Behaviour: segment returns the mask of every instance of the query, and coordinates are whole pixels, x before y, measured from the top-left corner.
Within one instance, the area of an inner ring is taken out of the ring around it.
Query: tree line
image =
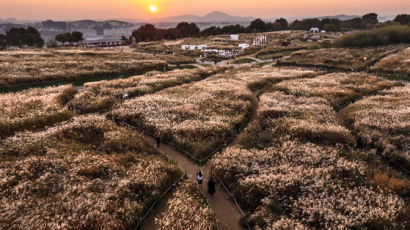
[[[0,35],[0,49],[4,49],[8,46],[12,46],[23,47],[27,46],[30,47],[37,47],[39,48],[44,46],[44,41],[41,36],[39,32],[34,28],[33,27],[30,27],[26,28],[13,28],[6,32],[6,35]]]
[[[176,39],[188,37],[196,37],[227,34],[254,33],[277,31],[284,30],[308,30],[314,27],[324,30],[333,32],[354,30],[369,29],[387,24],[395,24],[410,25],[410,15],[404,14],[398,15],[393,21],[389,21],[385,23],[379,23],[377,14],[373,13],[369,13],[361,17],[345,20],[341,20],[333,18],[322,18],[324,19],[312,18],[299,20],[289,23],[286,19],[282,18],[267,23],[260,19],[253,20],[247,28],[238,24],[219,27],[213,26],[200,31],[196,24],[184,22],[178,24],[175,28],[165,29],[157,29],[154,25],[150,24],[143,25],[132,33],[130,40],[132,42],[155,41],[165,39]]]
[[[20,47],[35,47],[39,48],[43,47],[45,43],[37,29],[30,27],[25,28],[13,28],[7,31],[5,35],[0,35],[0,50],[3,50],[7,47],[13,46]],[[64,43],[76,43],[80,42],[84,40],[82,32],[73,32],[71,33],[63,33],[56,36],[54,40]]]
[[[201,31],[196,24],[184,22],[178,24],[175,28],[165,29],[157,29],[154,25],[148,24],[142,26],[133,32],[130,38],[130,42],[155,41],[165,39],[171,40],[188,37],[195,37],[228,34],[252,33],[266,32],[284,30],[308,30],[313,27],[328,31],[341,31],[367,29],[384,27],[386,25],[405,25],[410,26],[410,14],[398,14],[394,20],[383,23],[379,23],[377,14],[373,13],[369,13],[359,18],[355,18],[347,20],[332,19],[328,18],[319,19],[315,18],[299,20],[289,23],[286,19],[282,18],[276,20],[272,22],[267,23],[260,19],[253,20],[248,27],[237,25],[231,25],[220,27],[210,27]],[[7,31],[5,35],[0,35],[0,49],[4,49],[9,46],[26,47],[44,47],[44,41],[41,37],[39,32],[33,27],[25,28],[13,28]],[[73,32],[71,33],[63,33],[56,36],[54,40],[64,43],[77,43],[84,40],[82,32]],[[123,37],[122,40],[128,40]]]
[[[83,33],[75,31],[71,33],[68,33],[70,32],[58,34],[55,38],[55,40],[64,44],[68,42],[69,44],[81,42],[84,40],[83,35]]]

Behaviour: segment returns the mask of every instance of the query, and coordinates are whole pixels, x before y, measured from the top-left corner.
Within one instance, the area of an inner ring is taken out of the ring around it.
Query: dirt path
[[[204,177],[204,183],[201,188],[201,190],[208,200],[211,208],[214,212],[221,230],[238,230],[242,229],[239,223],[241,216],[241,214],[234,203],[230,201],[230,197],[222,187],[223,186],[216,186],[216,193],[212,196],[208,195],[206,183],[210,179],[211,170],[209,161],[205,166],[200,167],[191,161],[172,146],[165,144],[161,144],[159,150],[170,159],[178,163],[186,171],[188,179],[192,180],[196,180],[196,173],[200,170],[202,170]],[[142,229],[151,230],[158,229],[154,221],[155,217],[160,217],[163,212],[166,211],[166,200],[170,198],[171,194],[168,194],[157,208],[154,213],[147,218],[142,225]],[[252,113],[250,122],[257,118],[257,110],[259,103],[259,101],[256,95],[260,92],[259,91],[255,91],[251,99],[252,107]],[[144,139],[153,146],[156,146],[156,142],[154,138],[148,135],[144,135]],[[232,141],[231,145],[235,145],[243,133],[241,133]]]
[[[206,67],[199,64],[193,64],[193,66],[197,67],[199,69],[206,69]]]
[[[208,195],[206,189],[206,183],[203,183],[201,190],[206,196],[209,202],[211,207],[215,213],[217,218],[220,229],[228,229],[237,230],[241,229],[239,222],[241,215],[233,202],[229,201],[229,195],[219,186],[216,187],[216,192],[213,197]],[[161,144],[159,150],[170,159],[174,161],[178,162],[181,167],[186,170],[187,175],[188,179],[192,180],[196,180],[196,173],[200,170],[202,170],[204,174],[204,182],[208,182],[210,173],[210,168],[209,164],[201,167],[197,165],[176,150],[172,146],[165,144]],[[156,209],[156,213],[145,220],[142,226],[142,229],[152,230],[157,229],[157,227],[154,222],[154,218],[160,216],[161,213],[165,211],[166,207],[165,202],[164,202]],[[156,145],[155,139],[148,135],[144,135],[145,140],[152,145]]]
[[[256,120],[257,116],[257,110],[259,107],[259,100],[257,97],[257,96],[261,90],[262,89],[254,91],[251,98],[252,112],[250,119],[248,124],[255,120]],[[239,142],[242,136],[246,134],[244,132],[240,132],[235,138],[232,142],[231,145],[237,145]]]

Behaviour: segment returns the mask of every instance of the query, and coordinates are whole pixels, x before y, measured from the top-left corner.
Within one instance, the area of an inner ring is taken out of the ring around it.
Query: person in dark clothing
[[[202,186],[203,174],[201,170],[199,170],[199,172],[197,174],[197,179],[199,187],[201,187]]]
[[[75,113],[80,114],[80,110],[78,105],[75,105],[74,108]]]
[[[211,178],[210,179],[208,182],[208,194],[213,195],[215,192],[216,191],[215,184],[214,180]]]
[[[239,133],[240,131],[240,124],[235,124],[235,129],[236,133]]]
[[[155,139],[157,144],[157,148],[160,148],[160,143],[161,141],[159,136],[156,136]]]

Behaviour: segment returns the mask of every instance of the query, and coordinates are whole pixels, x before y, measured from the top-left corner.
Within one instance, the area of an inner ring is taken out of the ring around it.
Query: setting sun
[[[156,13],[157,11],[158,10],[156,5],[151,5],[150,8],[151,13]]]

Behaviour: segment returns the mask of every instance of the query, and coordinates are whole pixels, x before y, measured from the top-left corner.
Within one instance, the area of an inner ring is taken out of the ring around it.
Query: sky
[[[123,18],[156,19],[172,16],[176,16],[184,14],[192,14],[202,16],[216,10],[224,12],[232,15],[243,16],[250,16],[263,18],[324,16],[340,14],[350,14],[361,15],[371,12],[375,12],[381,15],[395,15],[401,13],[410,13],[410,0],[71,0],[67,1],[49,0],[0,0],[0,18],[35,19],[73,20],[82,19],[110,19]],[[158,10],[155,14],[149,11],[150,5],[156,5]]]

